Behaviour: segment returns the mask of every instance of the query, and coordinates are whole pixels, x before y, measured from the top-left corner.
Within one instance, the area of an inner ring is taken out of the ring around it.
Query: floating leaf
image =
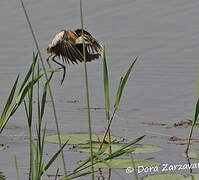
[[[68,139],[69,139],[68,145],[69,144],[77,144],[88,143],[89,141],[89,134],[84,134],[79,133],[75,134],[62,134],[60,135],[62,144],[64,142]],[[58,136],[56,135],[49,135],[51,136],[46,136],[45,141],[53,143],[59,143],[58,138]],[[92,136],[92,140],[98,142],[98,139],[102,140],[103,135],[99,134],[93,134]],[[121,141],[124,139],[121,137],[115,136],[111,136],[111,139],[116,141],[117,142]],[[106,140],[108,141],[108,136]]]
[[[148,144],[138,144],[134,146],[136,147],[135,151],[132,153],[149,153],[158,152],[162,150],[163,149],[159,146]]]
[[[132,148],[135,148],[135,152],[134,150],[133,153],[151,153],[160,151],[163,149],[159,146],[158,146],[147,144],[135,144],[137,145],[133,145]],[[76,147],[75,150],[85,152],[90,152],[90,147],[89,143],[85,143],[87,144],[81,144]],[[112,144],[111,147],[113,152],[118,150],[118,149],[122,147],[122,145],[118,144]],[[100,145],[98,144],[100,143],[93,143],[93,151],[96,152],[98,151]],[[108,144],[104,144],[103,147],[108,146]],[[107,149],[106,153],[109,153],[109,150]]]
[[[123,168],[132,167],[132,159],[114,159],[106,161],[112,169],[113,168]],[[134,160],[136,168],[138,166],[150,167],[152,166],[155,167],[153,166],[158,166],[161,164],[155,161],[143,160]],[[96,164],[93,166],[96,168],[109,168],[105,163],[101,162]]]
[[[194,152],[189,152],[188,155],[189,158],[199,159],[199,152],[197,151],[192,151]],[[186,157],[186,153],[181,154],[185,157]]]
[[[193,173],[194,174],[190,174],[187,178],[186,176],[185,180],[198,180],[199,178],[199,174]]]
[[[184,176],[179,174],[156,174],[154,175],[150,175],[143,178],[143,180],[185,180]]]

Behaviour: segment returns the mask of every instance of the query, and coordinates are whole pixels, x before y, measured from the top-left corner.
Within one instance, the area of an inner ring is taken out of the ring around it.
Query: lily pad
[[[149,153],[158,152],[162,150],[163,148],[159,146],[148,144],[137,144],[136,146],[135,144],[136,150],[135,149],[134,153]]]
[[[159,146],[152,145],[148,144],[135,144],[137,145],[133,145],[132,148],[135,148],[135,152],[134,150],[133,153],[150,153],[157,152],[163,149]],[[90,144],[88,143],[84,144],[80,144],[74,149],[82,152],[90,152]],[[122,147],[122,145],[120,144],[113,144],[111,145],[112,151],[112,152],[116,151]],[[93,151],[96,152],[98,151],[100,144],[98,143],[93,143]],[[109,145],[107,144],[103,144],[103,148],[104,148]],[[104,152],[107,153],[109,152],[109,148],[106,148],[108,149]]]
[[[106,166],[108,165],[102,162],[98,163],[93,166],[96,168],[123,168],[132,167],[132,160],[130,159],[114,159],[106,161],[107,162],[109,166]],[[143,160],[134,160],[135,165],[136,167],[139,166],[149,167],[154,166],[158,166],[161,164],[155,161]]]
[[[76,134],[63,134],[59,135],[61,136],[61,142],[63,143],[67,141],[69,139],[68,145],[69,144],[75,144],[88,143],[89,141],[89,134],[82,134],[78,133]],[[57,133],[56,135],[52,135],[46,136],[45,141],[53,143],[59,143],[58,137]],[[98,142],[98,139],[102,140],[103,136],[102,134],[94,134],[92,135],[92,139],[94,142]],[[120,142],[120,141],[124,140],[124,138],[116,136],[111,136],[111,139],[117,141],[115,142]],[[106,139],[108,142],[108,137]]]
[[[193,173],[194,174],[190,174],[187,178],[186,176],[185,180],[198,180],[199,178],[199,174]]]
[[[156,174],[154,175],[150,175],[143,178],[143,180],[185,180],[184,176],[180,174]]]

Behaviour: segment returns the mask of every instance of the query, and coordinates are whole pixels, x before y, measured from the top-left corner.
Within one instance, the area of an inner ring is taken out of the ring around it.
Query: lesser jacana
[[[65,65],[55,60],[55,57],[62,58],[63,62],[63,63],[74,64],[74,63],[78,64],[78,62],[83,62],[83,38],[84,36],[85,47],[85,51],[86,61],[91,61],[98,58],[103,55],[103,46],[88,32],[84,30],[83,31],[83,35],[81,29],[77,29],[75,30],[68,30],[70,31],[62,30],[56,34],[52,41],[48,46],[46,50],[49,55],[46,60],[51,71],[51,76],[50,74],[49,80],[50,80],[54,72],[49,62],[49,58],[53,55],[52,60],[63,68],[64,72],[63,71],[63,76],[61,81],[61,85],[63,83],[65,76]]]

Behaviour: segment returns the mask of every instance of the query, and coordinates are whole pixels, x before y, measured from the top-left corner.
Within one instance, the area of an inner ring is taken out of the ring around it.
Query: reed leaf
[[[34,52],[33,53],[33,60],[28,72],[25,77],[23,83],[22,83],[19,91],[19,93],[28,81],[30,76],[31,75],[33,66],[35,66],[36,62],[37,62],[38,54],[37,52],[36,56]]]
[[[56,159],[60,153],[61,153],[63,149],[66,145],[68,143],[69,139],[61,146],[61,147],[52,157],[44,167],[44,171],[48,171],[47,170],[52,164]],[[42,172],[41,176],[43,174],[43,170]]]
[[[28,82],[29,79],[33,69],[32,69],[35,65],[37,58],[37,54],[36,57],[33,53],[33,62],[30,67],[29,70],[24,79],[22,85],[21,85],[17,95],[16,99],[12,105],[12,103],[16,90],[17,85],[18,83],[19,75],[18,75],[16,80],[11,91],[5,106],[3,112],[1,116],[0,123],[0,134],[7,123],[9,119],[15,112],[23,101],[26,95],[32,86],[33,85],[43,76],[44,72],[39,72],[39,74],[34,76],[30,82]]]
[[[33,82],[33,86],[44,74],[44,72],[40,72],[39,74],[36,74],[34,78],[32,79],[34,80],[32,80],[26,84],[22,87],[21,92],[20,90],[16,99],[16,104],[19,106],[23,100],[27,93],[31,87],[31,86]]]
[[[47,86],[48,80],[45,84],[43,91],[42,99],[41,106],[41,118],[42,120],[43,116],[45,108],[46,101],[47,93]]]
[[[89,137],[90,142],[91,142],[90,146],[91,162],[91,168],[92,176],[92,180],[94,180],[94,175],[93,158],[92,141],[92,128],[91,124],[90,109],[89,91],[88,85],[88,81],[87,68],[86,61],[85,46],[85,42],[83,37],[83,51],[84,67],[84,74],[85,78],[86,94],[87,103],[88,121]],[[81,31],[84,38],[84,33],[83,28],[84,30],[83,21],[83,13],[82,4],[82,0],[80,0],[80,15],[81,27]]]
[[[196,123],[198,117],[199,111],[199,97],[198,99],[199,95],[199,67],[198,65],[197,73],[197,77],[196,88],[195,103],[194,108],[193,119],[192,126],[190,132],[188,141],[185,153],[186,153],[188,154],[190,143],[192,136],[194,127]]]
[[[121,77],[118,89],[116,96],[114,107],[116,109],[118,108],[122,93],[124,88],[129,76],[132,69],[138,58],[137,56],[129,68],[127,72],[124,77]]]
[[[5,106],[3,112],[1,116],[0,123],[0,132],[1,132],[6,123],[6,116],[11,105],[14,97],[18,81],[19,77],[19,73],[12,88],[9,96]]]
[[[136,179],[137,180],[139,180],[138,173],[137,172],[135,163],[134,158],[132,154],[131,152],[131,154],[132,166],[134,170],[134,175]]]
[[[20,180],[19,173],[18,162],[17,164],[16,154],[14,157],[16,171],[17,176],[17,180]]]
[[[77,171],[83,167],[86,167],[84,166],[93,160],[91,159],[101,155],[106,151],[109,146],[106,146],[106,147],[102,149],[98,152],[97,153],[93,153],[93,157],[90,156],[89,158],[81,162],[79,166],[74,170],[72,171],[75,172],[79,172]],[[90,167],[90,166],[91,165],[87,166]]]
[[[30,87],[28,91],[29,105],[29,113],[28,124],[31,131],[32,121],[32,117],[33,103],[33,93],[34,79],[35,66],[36,60],[34,57],[34,52],[33,54],[33,62],[31,68],[32,66],[32,80],[30,84]]]
[[[119,156],[127,152],[129,153],[130,151],[130,149],[126,149],[129,151],[122,151],[124,150],[130,146],[138,142],[145,137],[145,136],[146,135],[142,136],[138,138],[137,138],[129,143],[124,145],[116,151],[111,154],[106,158],[104,159],[106,160],[114,158]],[[131,148],[132,152],[133,151],[135,150]]]
[[[40,59],[46,80],[47,81],[48,81],[48,77],[46,69],[44,63],[41,53],[38,42],[37,41],[36,37],[34,33],[33,28],[31,23],[27,12],[25,6],[23,2],[23,0],[20,0],[24,13],[32,35],[36,48],[38,52],[38,55]],[[49,83],[48,82],[48,87],[50,98],[52,103],[52,107],[55,121],[57,133],[58,135],[59,143],[60,149],[62,145],[61,144],[60,132],[58,122],[55,106],[54,99],[53,97],[51,88]],[[62,160],[64,168],[64,171],[65,175],[67,174],[66,165],[64,158],[64,155],[62,151]]]
[[[193,122],[193,126],[194,126],[198,118],[199,110],[199,99],[198,99],[196,104],[195,107],[194,118]]]
[[[109,82],[108,73],[106,59],[105,47],[104,46],[103,57],[103,68],[104,86],[105,102],[105,108],[107,113],[109,113],[110,108],[109,95]]]

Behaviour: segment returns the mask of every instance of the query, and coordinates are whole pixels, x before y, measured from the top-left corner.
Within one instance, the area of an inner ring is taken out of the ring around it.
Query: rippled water
[[[85,28],[106,46],[109,71],[111,102],[113,103],[120,77],[127,69],[133,58],[139,55],[139,60],[136,65],[133,74],[129,80],[116,118],[112,128],[112,133],[132,139],[145,133],[150,137],[146,141],[165,146],[166,150],[156,159],[172,161],[173,160],[166,151],[175,154],[177,149],[175,145],[167,145],[167,135],[186,137],[189,129],[164,128],[144,125],[140,122],[160,122],[172,125],[177,122],[188,119],[192,117],[199,52],[199,27],[198,18],[199,0],[175,0],[171,1],[155,0],[88,0],[83,3]],[[22,77],[31,63],[32,50],[36,50],[21,7],[19,1],[8,1],[2,0],[0,4],[0,85],[0,108],[2,109],[11,87],[19,71]],[[87,132],[87,111],[81,108],[86,107],[83,65],[68,66],[66,79],[61,89],[58,85],[62,74],[56,73],[53,78],[52,84],[59,120],[62,132]],[[52,38],[60,29],[74,29],[80,27],[79,6],[79,1],[70,0],[66,1],[44,0],[26,0],[25,4],[29,13],[43,56],[46,57],[45,49]],[[6,175],[7,179],[16,179],[14,165],[14,153],[18,156],[21,167],[28,166],[28,143],[22,141],[18,143],[8,143],[9,148],[1,152],[0,169]],[[100,60],[88,64],[91,107],[104,107],[102,72],[102,61]],[[12,117],[3,133],[4,136],[11,135],[19,136],[26,135],[26,121],[23,107],[21,107],[13,118]],[[95,132],[103,132],[105,125],[104,114],[103,110],[92,110],[93,128]],[[48,123],[48,130],[54,132],[55,128],[50,103],[45,118]],[[154,139],[150,139],[154,134],[162,134]],[[178,147],[178,151],[183,152],[185,147]],[[68,103],[72,100],[77,100],[77,103]],[[181,158],[178,154],[175,161]],[[26,152],[27,157],[23,156]],[[1,137],[4,143],[5,139]]]

